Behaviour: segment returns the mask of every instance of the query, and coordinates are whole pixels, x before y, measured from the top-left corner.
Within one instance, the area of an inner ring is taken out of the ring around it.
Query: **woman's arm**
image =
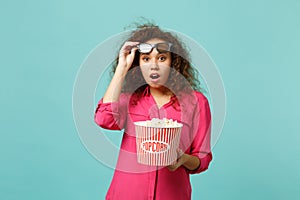
[[[190,151],[185,153],[179,153],[180,157],[178,159],[176,164],[168,167],[171,171],[175,171],[178,167],[183,166],[189,170],[191,174],[198,173],[205,171],[208,167],[212,159],[212,156],[210,144],[211,132],[211,116],[209,104],[205,96],[200,93],[196,93],[198,101],[198,105],[195,110],[195,114],[193,118],[194,121],[193,126],[193,131],[192,135],[194,139],[190,147]]]
[[[126,75],[128,71],[132,64],[134,58],[135,52],[137,49],[136,44],[137,46],[138,42],[125,42],[125,43],[122,47],[119,53],[119,58],[117,67],[113,77],[107,89],[103,98],[103,103],[113,102],[117,102],[121,93],[122,86]]]
[[[106,129],[115,130],[121,130],[124,126],[126,119],[125,114],[126,116],[126,96],[120,97],[123,83],[128,70],[131,66],[133,61],[135,52],[137,48],[135,47],[137,43],[135,42],[126,42],[122,47],[119,54],[118,66],[117,67],[113,77],[109,85],[103,98],[99,101],[95,112],[94,119],[96,123],[101,127]]]

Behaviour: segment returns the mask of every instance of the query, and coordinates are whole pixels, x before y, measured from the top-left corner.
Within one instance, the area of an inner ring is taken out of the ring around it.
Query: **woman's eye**
[[[148,57],[143,57],[142,60],[146,62],[150,60],[149,59]]]
[[[166,57],[162,56],[163,57],[159,57],[159,61],[165,61],[166,59]]]

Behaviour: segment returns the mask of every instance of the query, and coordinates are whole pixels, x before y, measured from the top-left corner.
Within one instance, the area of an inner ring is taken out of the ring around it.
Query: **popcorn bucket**
[[[177,150],[179,146],[182,124],[176,122],[174,126],[157,127],[149,125],[149,121],[141,121],[139,122],[135,122],[136,137],[137,151],[137,159],[138,163],[147,165],[152,166],[166,166],[171,165],[176,163],[177,157]]]

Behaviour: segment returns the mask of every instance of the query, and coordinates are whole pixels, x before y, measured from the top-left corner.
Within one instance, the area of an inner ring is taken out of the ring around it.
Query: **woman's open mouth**
[[[150,78],[155,80],[159,78],[161,76],[159,74],[155,73],[154,73],[150,75]]]
[[[153,83],[157,83],[159,81],[160,75],[156,73],[152,73],[154,74],[150,74],[150,81]]]

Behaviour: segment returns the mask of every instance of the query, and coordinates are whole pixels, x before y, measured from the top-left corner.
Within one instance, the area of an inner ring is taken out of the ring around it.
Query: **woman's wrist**
[[[115,75],[123,77],[125,77],[128,71],[127,67],[123,65],[119,64],[118,64],[115,71]]]
[[[196,156],[191,155],[184,153],[182,156],[186,157],[183,159],[187,161],[183,163],[183,166],[189,170],[194,171],[192,170],[196,170],[200,165],[200,159]]]
[[[126,71],[121,69],[121,66],[118,66],[110,83],[103,98],[103,103],[112,102],[116,102],[120,99],[119,98],[122,88],[123,83],[126,75]]]

